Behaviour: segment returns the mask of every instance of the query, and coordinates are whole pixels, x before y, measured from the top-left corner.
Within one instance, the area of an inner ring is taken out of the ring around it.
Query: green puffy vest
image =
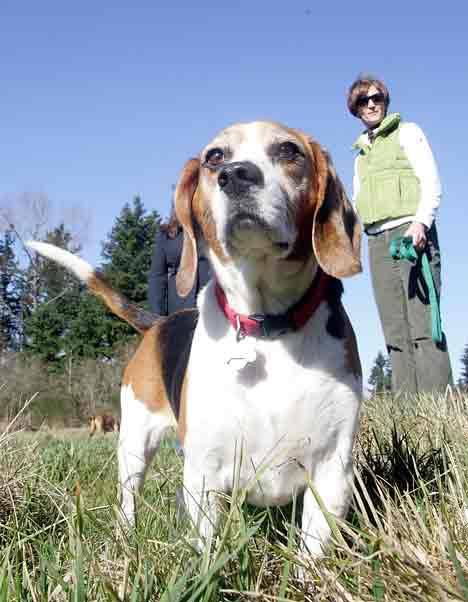
[[[375,138],[371,146],[366,145],[366,135],[361,135],[352,147],[360,150],[357,163],[357,168],[360,185],[356,201],[357,210],[365,227],[382,220],[398,218],[415,214],[420,200],[420,182],[399,142],[400,116],[397,112],[386,116],[375,132]]]

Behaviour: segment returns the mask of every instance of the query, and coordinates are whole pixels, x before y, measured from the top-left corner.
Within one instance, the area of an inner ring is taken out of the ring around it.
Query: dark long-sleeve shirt
[[[211,272],[208,260],[203,257],[199,257],[197,275],[192,291],[185,298],[178,296],[176,288],[176,276],[180,263],[183,241],[183,234],[181,230],[173,239],[164,232],[159,232],[156,236],[152,262],[149,277],[149,301],[151,310],[159,315],[169,315],[177,310],[195,307],[196,303],[196,298],[200,289],[207,283],[211,276]]]

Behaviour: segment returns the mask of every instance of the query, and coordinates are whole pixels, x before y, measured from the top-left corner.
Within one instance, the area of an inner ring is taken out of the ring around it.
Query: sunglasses
[[[362,96],[358,98],[356,103],[359,108],[362,108],[367,106],[370,100],[375,104],[380,104],[384,103],[385,99],[384,95],[381,93],[376,93],[369,96]]]

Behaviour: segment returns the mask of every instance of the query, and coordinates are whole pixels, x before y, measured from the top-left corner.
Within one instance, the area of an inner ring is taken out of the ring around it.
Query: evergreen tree
[[[39,256],[37,262],[36,269],[39,268],[40,276],[40,289],[42,294],[43,300],[50,301],[54,298],[64,294],[73,288],[76,288],[76,279],[70,273],[57,263],[48,259]],[[79,245],[74,244],[72,234],[66,230],[62,222],[60,225],[46,234],[46,242],[67,250],[73,253],[79,253],[81,249]]]
[[[122,334],[121,328],[124,323],[119,323],[107,309],[102,302],[83,288],[81,293],[77,310],[70,323],[68,341],[75,358],[96,358],[103,357],[110,360],[114,353],[113,346],[120,341]]]
[[[102,256],[104,260],[102,270],[107,280],[130,300],[136,303],[146,303],[148,298],[148,277],[154,245],[155,235],[159,227],[160,219],[159,215],[155,210],[146,215],[143,204],[139,196],[134,196],[132,207],[127,203],[122,210],[105,243],[103,243]]]
[[[373,394],[391,391],[391,365],[389,359],[384,356],[382,352],[379,351],[375,360],[368,382],[371,387]]]
[[[468,343],[464,349],[463,356],[462,354],[461,361],[462,367],[461,369],[460,378],[458,383],[462,388],[468,388]]]
[[[0,352],[9,349],[17,349],[20,344],[21,322],[21,273],[16,258],[14,248],[15,237],[11,230],[7,230],[0,241]]]
[[[100,300],[89,294],[86,288],[61,266],[44,258],[36,257],[36,280],[40,280],[35,293],[39,304],[27,321],[27,344],[30,351],[56,367],[71,366],[71,362],[82,358],[113,357],[115,347],[135,334],[133,329],[110,312]],[[143,305],[147,303],[148,276],[154,244],[155,235],[160,219],[157,212],[146,214],[139,197],[135,197],[132,207],[125,205],[103,247],[104,263],[101,270],[109,283],[132,301]],[[47,241],[73,252],[79,251],[73,247],[71,236],[62,225],[47,234]]]
[[[27,294],[32,309],[24,321],[25,327],[26,347],[28,351],[48,362],[58,365],[63,364],[64,358],[72,352],[70,337],[70,325],[78,312],[81,287],[77,280],[66,270],[58,264],[36,255],[35,263],[30,268],[30,282],[35,282],[34,289],[29,290]],[[76,253],[80,249],[73,244],[71,235],[62,224],[46,234],[46,241],[57,246]]]
[[[111,285],[122,293],[130,300],[143,306],[148,306],[148,278],[154,246],[155,235],[159,227],[160,217],[157,211],[153,211],[147,214],[139,196],[135,196],[132,205],[125,204],[103,246],[102,255],[104,262],[101,269],[105,277]],[[126,341],[135,334],[134,330],[128,325],[108,311],[104,310],[111,322],[106,328],[109,347]]]

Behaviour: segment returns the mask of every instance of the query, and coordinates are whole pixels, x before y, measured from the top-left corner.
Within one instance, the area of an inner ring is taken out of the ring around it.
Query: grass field
[[[139,505],[139,521],[136,531],[126,535],[118,529],[116,435],[88,437],[84,430],[41,433],[2,433],[0,439],[0,601],[118,601],[120,590],[128,601],[195,601],[214,602],[222,600],[401,601],[437,601],[468,600],[468,400],[450,395],[443,397],[422,397],[405,404],[382,396],[366,402],[356,454],[355,497],[346,521],[339,524],[330,516],[335,541],[321,561],[307,562],[298,553],[296,543],[295,506],[276,511],[256,510],[243,504],[240,491],[223,516],[214,548],[201,557],[193,550],[191,528],[185,517],[176,511],[175,494],[181,483],[181,463],[169,438],[152,464]]]

